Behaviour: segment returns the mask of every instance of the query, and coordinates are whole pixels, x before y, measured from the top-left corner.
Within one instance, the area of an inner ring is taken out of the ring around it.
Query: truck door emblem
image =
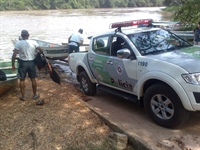
[[[117,73],[121,75],[123,72],[123,68],[121,64],[117,64],[116,67]]]

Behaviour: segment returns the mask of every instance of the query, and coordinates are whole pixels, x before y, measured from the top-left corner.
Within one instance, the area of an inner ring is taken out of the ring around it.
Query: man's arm
[[[12,61],[12,71],[15,71],[16,67],[15,69],[15,63],[16,55],[18,54],[18,50],[14,49],[16,50],[13,50]]]
[[[41,53],[43,54],[43,50],[40,46],[35,49],[38,49],[40,52]]]
[[[80,36],[80,45],[82,45],[84,41],[84,38],[81,34]]]
[[[80,45],[84,44],[83,43],[83,40],[81,40]]]
[[[72,35],[68,38],[68,43],[69,43]]]

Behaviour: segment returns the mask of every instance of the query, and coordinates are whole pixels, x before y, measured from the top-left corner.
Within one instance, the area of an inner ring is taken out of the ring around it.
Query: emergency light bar
[[[146,26],[153,22],[153,20],[151,19],[142,19],[140,20],[135,20],[122,22],[112,23],[110,26],[110,28],[115,28],[124,27],[135,26],[142,25],[146,25]]]

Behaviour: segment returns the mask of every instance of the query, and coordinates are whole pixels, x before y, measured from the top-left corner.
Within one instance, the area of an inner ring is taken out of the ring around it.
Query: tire
[[[175,128],[179,126],[185,122],[188,118],[190,114],[190,112],[185,109],[182,104],[180,99],[173,89],[168,86],[169,85],[161,84],[162,83],[153,85],[146,90],[144,97],[144,106],[147,113],[154,122],[161,126],[168,128]]]
[[[83,91],[86,95],[91,96],[95,95],[96,93],[96,84],[92,83],[87,74],[84,70],[83,72],[80,73],[79,78],[80,84]]]

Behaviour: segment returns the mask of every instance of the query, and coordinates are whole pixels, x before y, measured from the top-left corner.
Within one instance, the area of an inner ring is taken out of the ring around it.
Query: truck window
[[[123,46],[124,40],[120,37],[113,37],[111,48],[111,55],[113,56],[117,56],[117,51],[121,49],[122,49],[122,44]]]
[[[190,46],[190,44],[174,34],[165,30],[163,30],[159,29],[161,30],[146,31],[148,32],[135,33],[131,35],[128,35],[129,38],[133,43],[142,55],[146,55],[152,53],[157,53],[158,51],[162,52],[176,50],[180,48],[186,47]]]
[[[130,48],[126,41],[121,37],[117,36],[113,36],[112,39],[112,40],[111,44],[112,42],[111,47],[111,56],[117,56],[117,52],[118,50],[126,48],[130,50]]]
[[[92,48],[95,53],[103,55],[109,55],[108,41],[109,37],[107,36],[103,36],[105,37],[100,37],[93,39],[93,44]]]

